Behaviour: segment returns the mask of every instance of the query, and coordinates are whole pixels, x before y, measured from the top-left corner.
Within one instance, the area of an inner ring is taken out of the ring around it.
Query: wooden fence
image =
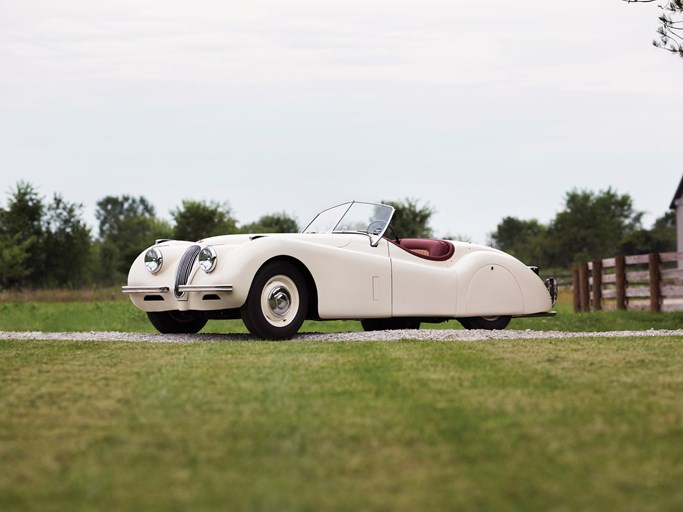
[[[573,277],[574,311],[579,312],[602,310],[628,310],[675,311],[683,310],[683,253],[658,253],[630,256],[621,256],[579,264],[574,270]]]

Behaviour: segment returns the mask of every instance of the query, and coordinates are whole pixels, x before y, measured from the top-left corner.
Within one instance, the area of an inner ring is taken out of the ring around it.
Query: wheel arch
[[[482,251],[465,257],[457,268],[460,280],[458,292],[458,307],[457,316],[464,317],[510,315],[514,316],[548,311],[552,306],[547,290],[541,279],[525,264],[508,254],[497,251]],[[498,278],[493,277],[497,274]]]
[[[523,264],[509,255],[495,251],[480,251],[467,256],[463,259],[458,267],[459,282],[457,306],[457,317],[493,316],[515,314],[520,314],[524,309],[524,303],[523,294],[517,276]]]
[[[306,314],[306,319],[319,319],[318,310],[318,292],[315,280],[306,265],[300,260],[292,256],[284,255],[278,255],[270,258],[263,262],[257,270],[256,274],[261,271],[262,268],[274,262],[285,262],[290,264],[297,268],[301,273],[306,283],[309,299],[308,310]]]

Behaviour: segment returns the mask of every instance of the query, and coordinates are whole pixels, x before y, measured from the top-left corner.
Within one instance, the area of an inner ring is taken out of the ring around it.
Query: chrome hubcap
[[[277,286],[270,291],[267,299],[268,307],[273,314],[277,316],[285,316],[291,307],[291,296],[289,290],[282,286]]]

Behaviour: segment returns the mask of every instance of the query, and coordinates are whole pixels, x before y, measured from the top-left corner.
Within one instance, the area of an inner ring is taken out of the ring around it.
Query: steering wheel
[[[369,223],[367,229],[368,233],[373,234],[379,234],[384,227],[384,221],[376,220]],[[396,243],[400,243],[400,239],[396,232],[394,228],[391,224],[388,224],[386,229],[390,231],[394,238]],[[376,223],[378,226],[374,228],[373,227]]]
[[[367,228],[367,232],[370,234],[376,235],[380,234],[383,230],[385,225],[385,222],[380,220],[376,220],[370,222]],[[372,227],[375,226],[374,228]]]

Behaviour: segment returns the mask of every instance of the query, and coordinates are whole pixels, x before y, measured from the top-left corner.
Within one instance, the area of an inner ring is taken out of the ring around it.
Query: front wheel
[[[241,310],[241,314],[244,324],[251,333],[265,339],[287,339],[296,334],[303,323],[308,307],[308,294],[305,281],[300,271],[292,264],[283,261],[267,263],[257,274],[252,284],[246,301]]]
[[[459,319],[460,323],[467,329],[499,330],[505,329],[511,320],[511,316],[496,316],[494,317],[472,317]]]
[[[164,334],[193,334],[198,332],[204,327],[207,322],[205,318],[190,317],[181,315],[180,312],[168,311],[162,312],[148,312],[147,315],[153,326],[160,332]]]

